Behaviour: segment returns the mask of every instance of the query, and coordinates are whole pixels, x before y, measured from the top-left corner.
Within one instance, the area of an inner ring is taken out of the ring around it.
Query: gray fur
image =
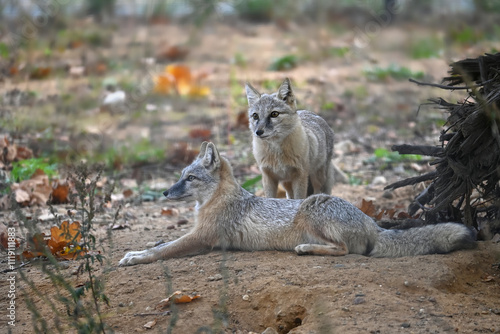
[[[323,193],[330,194],[333,186],[334,178],[334,172],[331,160],[333,156],[334,134],[324,119],[309,110],[296,110],[296,99],[289,79],[287,77],[274,94],[261,94],[249,84],[245,85],[249,106],[248,112],[249,118],[249,125],[253,135],[253,153],[263,175],[263,184],[266,197],[276,197],[278,183],[282,182],[287,192],[287,198],[301,199],[311,194],[307,190],[309,184],[314,193]]]
[[[192,164],[183,170],[180,180],[163,194],[170,200],[184,200],[191,199],[196,201],[196,224],[193,230],[181,238],[160,246],[142,251],[128,252],[120,262],[120,266],[148,263],[161,259],[199,254],[215,248],[250,251],[267,250],[295,251],[299,254],[330,255],[359,254],[377,257],[397,257],[450,252],[455,250],[475,247],[474,233],[461,224],[447,223],[403,230],[385,230],[378,226],[373,220],[347,201],[340,198],[321,194],[311,196],[304,200],[264,198],[257,197],[240,187],[234,178],[230,164],[220,156],[215,146],[211,143],[204,143],[199,155]]]

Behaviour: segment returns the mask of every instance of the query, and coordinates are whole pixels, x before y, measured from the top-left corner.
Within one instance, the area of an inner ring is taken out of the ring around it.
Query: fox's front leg
[[[262,179],[264,191],[265,196],[268,198],[276,198],[277,194],[278,184],[279,182],[277,178],[270,172],[265,169],[262,169]]]
[[[301,173],[292,181],[293,197],[295,199],[304,199],[307,197],[308,181],[308,175],[305,173]]]
[[[164,259],[201,254],[210,250],[213,246],[206,243],[199,237],[199,233],[190,233],[174,241],[152,248],[142,251],[132,251],[127,253],[119,262],[119,266],[127,266],[139,264],[144,264],[154,262],[158,260]]]

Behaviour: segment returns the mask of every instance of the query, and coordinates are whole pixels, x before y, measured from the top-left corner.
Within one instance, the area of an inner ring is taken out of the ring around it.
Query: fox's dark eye
[[[277,111],[273,111],[270,115],[270,117],[275,118],[279,116],[279,112]]]
[[[192,181],[196,179],[196,177],[192,175],[189,175],[187,178],[188,181]]]
[[[254,115],[253,113],[251,117],[255,120],[258,120],[259,118],[259,117],[255,112]]]

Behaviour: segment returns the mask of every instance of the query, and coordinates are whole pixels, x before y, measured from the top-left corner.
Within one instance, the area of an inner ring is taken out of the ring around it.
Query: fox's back
[[[322,157],[326,158],[325,161],[329,161],[332,157],[334,144],[334,132],[323,118],[312,112],[307,110],[298,110],[297,112],[308,137],[310,144],[310,157],[311,161],[323,160],[318,158]],[[312,145],[314,143],[317,145]]]

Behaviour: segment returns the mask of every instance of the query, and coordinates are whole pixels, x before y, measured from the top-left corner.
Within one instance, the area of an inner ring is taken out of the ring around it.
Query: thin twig
[[[410,78],[409,81],[413,83],[415,83],[420,86],[429,86],[449,90],[469,89],[481,87],[484,85],[493,81],[493,79],[486,81],[476,85],[470,86],[452,86],[437,84],[420,82],[416,80]]]
[[[149,313],[135,313],[134,316],[163,316],[170,315],[172,311],[168,310],[163,312]]]
[[[24,262],[20,265],[19,266],[12,269],[6,269],[1,272],[1,273],[5,273],[15,271],[18,269],[19,269],[29,264],[30,262],[31,264],[31,260],[30,260],[26,262]]]

